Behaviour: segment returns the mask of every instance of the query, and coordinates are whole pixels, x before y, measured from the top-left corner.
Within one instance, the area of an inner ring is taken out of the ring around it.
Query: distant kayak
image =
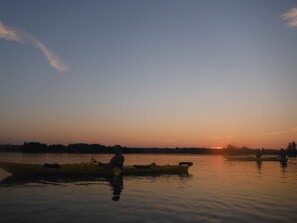
[[[111,175],[115,174],[114,170],[104,167],[99,164],[94,162],[74,164],[45,164],[28,164],[18,163],[4,162],[0,161],[0,168],[1,168],[14,175],[94,175],[98,176]],[[177,165],[158,165],[154,164],[146,165],[128,165],[124,166],[122,171],[122,175],[137,175],[150,174],[183,173],[187,173],[189,167],[193,164],[190,162],[181,162]]]
[[[230,161],[255,161],[259,162],[266,161],[274,161],[283,162],[287,162],[288,158],[272,157],[263,157],[259,158],[255,157],[248,157],[232,156],[225,156],[226,159]]]

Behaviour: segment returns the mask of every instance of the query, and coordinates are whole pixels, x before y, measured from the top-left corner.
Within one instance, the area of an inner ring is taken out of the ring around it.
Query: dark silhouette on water
[[[120,200],[120,196],[123,189],[123,180],[122,176],[113,176],[109,178],[109,182],[111,187],[112,187],[113,194],[112,199],[113,201],[117,201]]]
[[[121,169],[122,171],[124,162],[125,159],[123,155],[122,154],[122,147],[118,145],[115,145],[113,149],[115,154],[111,159],[109,163],[109,167],[111,168],[115,168],[116,167]]]
[[[256,162],[256,163],[258,170],[261,170],[262,168],[262,162]]]
[[[120,196],[123,189],[123,180],[122,176],[99,177],[93,176],[66,176],[68,177],[52,176],[41,177],[39,176],[18,176],[12,175],[5,178],[0,181],[0,187],[4,187],[19,186],[21,187],[30,184],[38,184],[36,185],[31,185],[35,187],[38,185],[41,187],[47,185],[66,186],[65,183],[73,183],[86,186],[91,185],[95,182],[107,182],[111,188],[112,192],[112,200],[116,201],[120,200]]]
[[[280,161],[281,166],[282,168],[286,168],[287,166],[287,158],[286,160],[287,156],[287,151],[286,151],[282,148],[279,153],[279,157],[284,160]]]
[[[111,159],[109,163],[106,164],[99,162],[99,166],[100,165],[112,170],[114,175],[119,176],[122,174],[122,171],[125,159],[123,155],[122,154],[122,147],[118,145],[117,145],[113,147],[113,150],[115,154]]]
[[[296,145],[295,141],[293,141],[289,143],[287,149],[287,155],[290,157],[296,157],[297,154]]]
[[[279,153],[279,157],[285,159],[286,157],[286,151],[282,148]]]
[[[280,164],[283,169],[285,169],[287,166],[287,161],[281,161]]]
[[[257,149],[256,152],[256,158],[259,159],[260,159],[262,155],[262,151],[259,149]],[[263,148],[262,150],[264,150]]]

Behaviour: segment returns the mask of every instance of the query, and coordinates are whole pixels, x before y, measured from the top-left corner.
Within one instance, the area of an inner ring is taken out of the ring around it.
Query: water
[[[122,181],[110,178],[59,179],[48,178],[34,179],[9,177],[7,172],[0,170],[0,222],[122,222],[237,222],[297,222],[297,159],[289,159],[287,166],[282,166],[277,162],[263,162],[261,166],[253,162],[238,162],[226,161],[223,156],[187,155],[126,155],[126,164],[149,164],[153,162],[160,164],[175,164],[181,161],[191,161],[195,164],[189,169],[189,175],[133,176],[123,177]],[[89,160],[92,156],[98,160],[104,162],[110,159],[111,155],[69,154],[36,154],[0,153],[0,160],[28,163],[75,163]]]

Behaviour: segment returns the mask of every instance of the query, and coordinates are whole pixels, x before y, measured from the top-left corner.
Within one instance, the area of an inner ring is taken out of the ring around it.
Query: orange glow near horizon
[[[207,104],[196,104],[191,99],[177,101],[173,100],[162,102],[161,99],[150,103],[138,102],[137,106],[133,104],[121,104],[112,102],[107,108],[94,104],[90,107],[84,107],[77,103],[76,107],[72,107],[66,103],[64,108],[43,106],[38,104],[38,109],[27,108],[28,112],[21,112],[17,109],[7,114],[1,123],[0,136],[0,144],[21,144],[26,141],[36,141],[51,144],[66,144],[77,143],[100,144],[110,146],[118,144],[130,147],[168,147],[172,148],[179,147],[225,147],[230,144],[237,147],[264,148],[271,148],[276,149],[285,148],[290,141],[296,140],[297,130],[296,116],[293,110],[275,109],[271,107],[269,113],[260,109],[251,109],[243,104],[237,105],[237,101],[224,105],[225,101],[215,103],[211,100],[204,102]]]
[[[162,125],[147,121],[146,123],[132,122],[128,125],[128,120],[127,123],[90,123],[86,122],[76,123],[68,123],[68,125],[63,125],[56,123],[48,123],[44,124],[36,123],[31,124],[30,128],[16,128],[0,130],[0,135],[5,136],[5,142],[2,138],[1,144],[21,144],[24,142],[36,141],[49,144],[65,144],[77,143],[100,144],[110,146],[118,144],[129,147],[167,147],[171,148],[182,147],[198,147],[215,148],[220,149],[226,147],[230,144],[237,147],[264,148],[270,148],[274,149],[285,148],[289,142],[294,140],[296,133],[294,128],[285,132],[263,133],[265,131],[257,128],[257,132],[246,128],[240,129],[230,125],[229,128],[221,128],[207,125],[208,128],[188,123],[166,123]]]
[[[213,146],[209,148],[216,149],[222,149],[226,147],[224,146]]]

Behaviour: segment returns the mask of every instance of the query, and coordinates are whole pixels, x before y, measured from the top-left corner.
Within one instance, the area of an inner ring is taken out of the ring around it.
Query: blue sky
[[[297,28],[294,24],[296,1],[245,1],[241,0],[207,1],[32,1],[2,1],[0,3],[0,21],[4,28],[0,34],[0,123],[0,143],[21,143],[25,141],[41,141],[47,143],[61,143],[65,144],[77,142],[98,143],[110,145],[119,144],[130,146],[204,146],[213,147],[231,144],[242,146],[279,148],[287,145],[288,141],[296,140],[297,130],[296,102],[297,88]],[[9,39],[3,31],[15,32],[19,39]]]

